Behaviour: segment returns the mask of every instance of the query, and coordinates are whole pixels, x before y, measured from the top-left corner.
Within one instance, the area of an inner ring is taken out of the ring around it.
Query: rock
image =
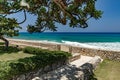
[[[25,80],[25,75],[21,75],[18,79],[17,77],[17,80]]]
[[[42,80],[38,77],[36,77],[31,80]]]

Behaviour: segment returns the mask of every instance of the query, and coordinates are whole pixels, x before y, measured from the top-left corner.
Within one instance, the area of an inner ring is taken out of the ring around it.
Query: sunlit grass
[[[0,61],[2,61],[13,60],[22,58],[34,56],[33,54],[27,54],[25,53],[21,50],[15,47],[11,46],[9,46],[8,50],[5,50],[5,48],[2,44],[4,43],[0,42],[1,43],[0,48]]]
[[[100,64],[95,72],[95,77],[96,75],[97,80],[119,80],[120,78],[120,62],[116,61],[104,60],[106,61],[104,61]]]
[[[32,54],[28,54],[24,53],[21,51],[20,52],[12,53],[8,54],[10,53],[7,53],[0,55],[0,61],[2,61],[13,60],[22,58],[34,56]]]

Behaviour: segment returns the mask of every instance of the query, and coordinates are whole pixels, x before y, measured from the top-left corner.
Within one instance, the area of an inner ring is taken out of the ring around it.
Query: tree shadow
[[[83,71],[84,75],[84,80],[97,80],[97,78],[95,78],[95,75],[93,71],[94,69],[93,65],[89,63],[86,63],[81,66],[82,69],[81,70]]]
[[[5,46],[2,46],[1,44],[0,49],[0,55],[7,53],[9,54],[12,53],[19,52],[21,50],[18,48],[13,46],[9,46],[7,51],[6,49],[5,51]]]
[[[60,68],[59,68],[56,70],[49,72],[48,73],[41,76],[40,77],[41,80],[96,80],[98,79],[94,77],[93,69],[94,69],[92,65],[93,64],[87,63],[83,64],[82,66],[78,67],[77,67],[73,65],[66,65]]]

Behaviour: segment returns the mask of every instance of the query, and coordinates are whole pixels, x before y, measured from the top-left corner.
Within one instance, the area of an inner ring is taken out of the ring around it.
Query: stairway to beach
[[[102,60],[99,56],[92,57],[86,56],[84,56],[80,55],[82,56],[78,59],[73,61],[68,64],[61,67],[55,70],[39,76],[37,76],[31,80],[89,80],[89,78],[93,75],[93,71],[96,67]]]
[[[72,53],[72,56],[69,61],[69,64],[67,64],[52,71],[45,73],[47,74],[42,74],[41,76],[41,74],[34,77],[33,78],[32,80],[89,80],[89,78],[93,77],[94,79],[93,75],[93,71],[96,67],[102,60],[99,56],[92,57],[88,56],[84,56],[79,53]],[[12,44],[21,46],[22,47],[28,46],[37,47],[45,49],[49,49],[46,47],[42,46],[42,47],[38,45],[36,44],[39,44],[34,42],[34,44],[32,43],[31,45],[31,42],[21,41],[22,42],[18,41],[13,41],[15,40],[11,41]],[[66,46],[62,45],[62,47],[61,48],[66,51],[69,51],[68,47],[67,49]]]

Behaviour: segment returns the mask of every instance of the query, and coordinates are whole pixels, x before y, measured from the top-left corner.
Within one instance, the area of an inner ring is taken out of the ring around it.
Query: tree
[[[4,16],[5,19],[7,14],[8,15],[20,12],[24,12],[24,15],[25,19],[20,23],[17,22],[17,20],[15,20],[15,24],[17,23],[18,25],[25,22],[26,20],[26,12],[32,14],[36,15],[37,17],[37,21],[36,19],[35,25],[28,25],[27,27],[28,32],[32,33],[35,32],[42,32],[46,30],[56,31],[57,25],[56,27],[55,23],[60,23],[64,25],[69,24],[69,26],[74,28],[75,27],[85,28],[89,26],[88,25],[87,21],[92,18],[97,19],[101,18],[102,12],[103,11],[98,10],[95,8],[95,4],[96,0],[0,0],[1,4],[0,5],[0,15]],[[9,27],[9,26],[10,25],[6,26]]]
[[[0,40],[1,38],[4,42],[5,41],[6,48],[4,49],[7,49],[9,44],[8,40],[3,37],[3,35],[10,36],[10,37],[15,36],[17,36],[19,31],[16,29],[19,29],[20,28],[18,24],[17,24],[15,19],[8,18],[0,17]]]

